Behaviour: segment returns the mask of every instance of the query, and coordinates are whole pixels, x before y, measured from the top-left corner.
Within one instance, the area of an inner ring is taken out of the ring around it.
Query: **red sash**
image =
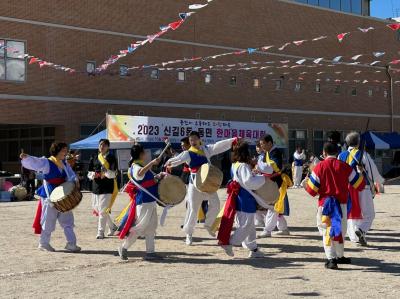
[[[240,186],[238,182],[232,181],[227,185],[227,189],[228,197],[225,206],[223,215],[221,219],[221,222],[219,230],[218,235],[219,245],[229,245],[229,242],[236,212],[236,200],[238,196],[240,190]]]
[[[351,186],[350,184],[349,186],[349,190],[351,201],[351,209],[349,213],[348,214],[348,219],[360,219],[364,218],[362,216],[360,204],[359,199],[359,191]]]
[[[128,214],[128,218],[123,228],[119,234],[119,239],[124,239],[127,235],[133,225],[136,218],[136,197],[137,193],[140,189],[131,182],[129,182],[126,187],[125,191],[129,194],[131,201],[131,203]],[[153,179],[142,182],[140,185],[144,188],[147,189],[157,184],[157,182]]]
[[[41,198],[38,202],[33,224],[32,226],[35,234],[41,234],[42,228],[41,224],[42,208],[42,202]],[[55,179],[51,179],[47,180],[48,183],[54,185],[60,185],[65,182],[65,179],[63,178],[53,178]]]

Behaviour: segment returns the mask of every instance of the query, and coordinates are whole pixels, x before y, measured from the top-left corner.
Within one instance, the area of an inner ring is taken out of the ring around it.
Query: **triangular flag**
[[[362,54],[358,54],[360,55],[356,55],[351,58],[352,60],[356,60],[362,56]]]
[[[385,55],[385,52],[373,52],[373,55],[378,58]]]
[[[311,40],[314,41],[318,41],[324,39],[328,38],[326,37],[328,36],[320,36]]]
[[[339,56],[335,57],[332,61],[332,62],[337,63],[342,59],[342,56]]]
[[[395,31],[396,31],[400,29],[400,23],[395,23],[391,24],[389,24],[386,26],[390,28]]]
[[[300,64],[299,65],[303,64],[306,60],[307,59],[303,59],[296,61],[296,64]]]
[[[363,28],[358,27],[358,28],[361,32],[366,33],[371,30],[375,30],[374,29],[373,27]]]
[[[315,64],[319,64],[323,59],[324,58],[318,58],[313,61]]]
[[[264,52],[265,51],[275,46],[272,45],[270,46],[265,46],[261,48]]]
[[[172,30],[176,30],[183,24],[184,20],[179,20],[181,21],[178,21],[171,23],[168,25]]]
[[[209,4],[191,4],[193,5],[189,5],[189,9],[191,10],[195,10],[203,8],[207,6]]]
[[[283,50],[292,43],[285,43],[284,45],[277,49],[281,51]]]
[[[400,59],[396,59],[398,60],[394,60],[389,63],[391,64],[399,64],[400,63]]]
[[[301,45],[308,40],[300,40],[298,41],[293,41],[293,44],[297,45],[295,46],[300,46]]]
[[[38,58],[32,57],[29,62],[30,65],[35,63],[38,62]]]
[[[370,64],[371,66],[375,65],[380,62],[382,61],[375,61]]]
[[[248,48],[247,50],[249,54],[251,54],[255,52],[257,50],[254,48]]]
[[[343,42],[342,41],[346,35],[351,34],[348,32],[346,33],[342,33],[337,35],[337,38],[339,42]]]

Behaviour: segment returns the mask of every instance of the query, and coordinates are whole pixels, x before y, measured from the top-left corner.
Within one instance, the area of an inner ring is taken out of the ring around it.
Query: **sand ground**
[[[347,255],[353,259],[353,264],[342,266],[340,271],[324,270],[324,256],[315,222],[316,202],[302,190],[289,190],[292,213],[288,221],[292,235],[285,237],[276,237],[259,240],[259,245],[266,254],[264,259],[251,260],[247,258],[247,251],[241,248],[235,250],[235,258],[227,257],[200,225],[195,232],[194,244],[190,247],[185,246],[180,226],[184,213],[184,204],[171,210],[164,227],[159,227],[155,246],[165,260],[154,262],[142,261],[144,241],[140,239],[131,249],[128,262],[121,262],[115,253],[121,241],[115,237],[96,241],[96,218],[92,216],[90,194],[86,194],[80,206],[74,211],[78,242],[83,251],[78,254],[65,253],[62,249],[66,243],[63,234],[58,225],[52,237],[52,245],[58,250],[54,254],[36,250],[38,239],[32,232],[31,226],[36,202],[0,203],[0,298],[7,298],[171,298],[215,298],[225,296],[231,298],[271,298],[319,296],[361,298],[399,298],[400,282],[400,186],[389,186],[385,195],[380,195],[375,199],[377,216],[368,240],[371,245],[367,248],[360,248],[348,242],[346,247]],[[126,195],[119,195],[115,208],[117,214],[129,200]],[[225,198],[225,190],[220,190],[220,199]]]

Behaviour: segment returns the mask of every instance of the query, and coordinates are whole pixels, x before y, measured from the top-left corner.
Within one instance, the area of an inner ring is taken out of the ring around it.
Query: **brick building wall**
[[[287,70],[212,72],[212,84],[204,84],[204,73],[188,72],[186,82],[177,82],[177,72],[161,72],[159,81],[150,79],[149,70],[133,71],[129,77],[117,76],[119,64],[130,66],[146,64],[197,56],[204,56],[227,52],[231,49],[243,49],[268,45],[280,46],[289,41],[313,38],[320,35],[334,36],[338,33],[372,26],[378,29],[365,34],[353,34],[340,44],[334,39],[288,47],[282,52],[272,49],[273,53],[313,58],[322,57],[330,59],[341,54],[347,62],[353,55],[383,50],[387,53],[382,60],[387,61],[398,57],[398,35],[387,28],[382,20],[345,14],[284,1],[268,0],[217,0],[188,19],[182,27],[163,36],[163,40],[155,42],[122,59],[115,65],[104,76],[71,75],[48,68],[39,69],[37,65],[27,66],[26,83],[0,82],[0,124],[43,124],[56,126],[56,137],[70,142],[80,138],[80,124],[98,124],[107,113],[192,118],[199,113],[201,118],[265,122],[287,122],[290,129],[307,130],[308,142],[311,147],[313,130],[363,130],[369,116],[371,129],[388,132],[391,128],[392,104],[389,97],[384,97],[384,90],[390,91],[390,84],[368,84],[341,83],[339,94],[333,93],[336,85],[332,79],[380,81],[389,80],[385,70],[350,66],[320,67],[309,70],[314,72],[325,71],[330,75],[304,75],[300,91],[294,91],[300,68],[283,77],[283,90],[275,90],[275,80],[280,79]],[[106,0],[37,1],[19,0],[0,2],[0,37],[26,41],[26,52],[53,62],[85,71],[87,61],[94,61],[99,65],[106,59],[142,36],[157,32],[159,27],[177,19],[177,12],[184,12],[192,1],[136,1],[122,0],[111,2]],[[258,61],[298,60],[285,56],[253,54],[225,58],[202,63],[181,64],[176,66],[188,66]],[[398,131],[400,115],[398,100],[399,88],[395,84],[393,96],[394,129]],[[372,55],[360,57],[360,61],[366,63],[374,60]],[[229,78],[237,75],[237,86],[229,86]],[[321,92],[315,92],[316,78],[321,79]],[[253,88],[253,78],[260,79],[260,88]],[[351,95],[353,86],[357,88],[357,96]],[[372,97],[368,95],[368,89],[373,89]],[[361,70],[362,74],[354,75],[355,70]],[[338,71],[343,71],[341,75],[332,75]],[[396,74],[393,80],[399,80]]]

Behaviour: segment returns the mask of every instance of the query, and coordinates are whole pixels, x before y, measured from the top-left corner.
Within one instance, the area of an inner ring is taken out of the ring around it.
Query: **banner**
[[[163,142],[167,138],[173,143],[180,143],[181,139],[189,135],[190,131],[198,131],[205,143],[214,143],[221,140],[234,137],[241,137],[254,144],[258,139],[266,134],[270,134],[273,138],[275,143],[278,147],[284,148],[288,147],[288,124],[268,123],[242,122],[218,120],[206,120],[179,118],[150,117],[142,116],[114,115],[107,115],[107,129],[108,139],[112,142]]]

